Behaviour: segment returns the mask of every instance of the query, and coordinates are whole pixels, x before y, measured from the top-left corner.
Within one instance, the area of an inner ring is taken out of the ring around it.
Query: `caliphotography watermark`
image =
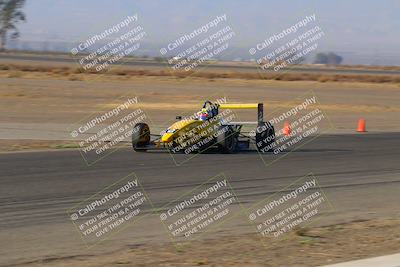
[[[323,215],[335,210],[327,198],[325,193],[320,186],[316,177],[312,173],[299,179],[289,186],[256,204],[251,207],[248,211],[248,219],[256,228],[257,233],[262,237],[266,239],[277,239],[286,238],[288,233],[306,226],[317,220]]]
[[[256,148],[264,163],[268,165],[278,160],[316,138],[322,134],[330,131],[334,127],[329,118],[320,105],[317,97],[313,91],[309,92],[289,102],[288,107],[279,108],[267,115],[268,124],[274,126],[274,135],[262,137],[256,140]],[[260,132],[264,131],[265,125],[261,125],[249,134],[255,136]]]
[[[147,34],[143,27],[139,22],[139,17],[137,13],[126,17],[118,23],[90,37],[84,41],[79,43],[77,46],[71,49],[71,55],[75,58],[83,72],[97,72],[108,71],[113,64],[121,64],[123,59],[135,55],[140,48],[143,40],[147,35]]]
[[[228,17],[226,14],[222,14],[215,17],[208,22],[182,35],[170,42],[160,49],[160,55],[165,58],[171,71],[175,71],[190,72],[200,67],[210,63],[213,60],[221,57],[230,47],[230,42],[236,35],[232,28],[228,23]]]
[[[228,97],[224,97],[210,98],[212,100],[204,102],[201,109],[194,112],[187,111],[183,116],[179,116],[178,120],[171,125],[164,131],[160,133],[161,137],[161,141],[167,149],[176,164],[180,165],[192,159],[201,153],[211,153],[225,150],[227,146],[236,147],[235,139],[238,135],[237,126],[233,122],[237,120],[238,116],[232,109],[223,107],[229,102]]]
[[[76,228],[87,247],[91,247],[115,234],[142,217],[143,213],[143,207],[147,204],[148,200],[143,189],[140,184],[139,180],[135,174],[131,174],[106,188],[74,207],[67,211],[69,218]]]
[[[285,70],[296,64],[304,62],[306,58],[318,49],[320,40],[326,35],[320,25],[317,25],[317,17],[315,13],[306,16],[297,21],[296,23],[284,29],[269,36],[262,41],[257,43],[249,49],[249,53],[262,71],[269,71],[276,72]]]
[[[105,157],[119,148],[130,145],[130,140],[136,124],[145,122],[148,118],[145,112],[139,105],[139,101],[137,97],[133,96],[134,97],[127,97],[119,98],[117,103],[106,104],[105,107],[115,106],[112,108],[108,109],[96,114],[92,114],[89,118],[86,118],[75,124],[70,127],[70,136],[79,146],[81,154],[87,164],[90,165]]]
[[[173,242],[185,243],[194,240],[207,233],[234,215],[233,206],[239,204],[238,200],[225,175],[219,174],[190,192],[163,207],[159,216],[161,221],[164,225]]]

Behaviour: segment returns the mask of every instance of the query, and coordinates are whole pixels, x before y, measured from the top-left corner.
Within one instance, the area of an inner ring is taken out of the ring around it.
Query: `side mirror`
[[[182,116],[176,116],[176,120],[182,120]]]

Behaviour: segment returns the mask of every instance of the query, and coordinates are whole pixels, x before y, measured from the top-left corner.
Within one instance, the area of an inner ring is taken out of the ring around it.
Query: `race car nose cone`
[[[173,137],[173,133],[166,133],[162,136],[161,141],[167,143],[172,141]]]

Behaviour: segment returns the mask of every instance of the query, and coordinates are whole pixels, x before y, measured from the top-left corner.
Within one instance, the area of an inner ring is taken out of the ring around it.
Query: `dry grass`
[[[188,72],[182,71],[173,72],[165,70],[147,70],[127,68],[100,72],[93,70],[86,71],[80,67],[67,67],[45,66],[32,65],[0,64],[0,71],[6,72],[9,77],[21,77],[25,72],[30,73],[45,73],[59,77],[67,77],[67,79],[72,81],[83,80],[83,75],[105,75],[131,77],[144,76],[170,76],[178,78],[185,78],[189,77],[204,78],[211,80],[218,79],[234,79],[257,80],[297,81],[305,81],[332,82],[354,82],[377,83],[400,83],[400,77],[397,75],[385,75],[341,74],[307,73],[271,73],[267,72],[261,73],[254,73],[234,72],[230,71],[224,72],[212,72],[211,70],[189,71]]]
[[[19,151],[36,150],[59,149],[73,149],[80,148],[78,144],[71,143],[71,141],[59,140],[38,140],[22,139],[16,140],[6,139],[2,139],[0,142],[0,153],[3,152]]]
[[[397,253],[399,246],[399,220],[382,220],[377,220],[353,222],[309,229],[299,235],[292,232],[284,239],[275,240],[271,238],[265,238],[264,245],[255,234],[230,235],[220,236],[210,239],[198,240],[182,246],[177,244],[176,249],[170,244],[143,244],[135,245],[110,253],[86,256],[76,256],[65,258],[54,257],[19,265],[23,266],[80,266],[85,267],[122,265],[127,266],[252,266],[316,266]]]

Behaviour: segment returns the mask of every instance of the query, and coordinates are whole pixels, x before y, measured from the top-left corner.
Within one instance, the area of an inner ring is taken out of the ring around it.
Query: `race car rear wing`
[[[257,109],[257,122],[241,122],[241,124],[258,124],[260,125],[264,123],[263,114],[263,103],[253,103],[249,104],[221,104],[220,103],[219,108],[224,109]]]

